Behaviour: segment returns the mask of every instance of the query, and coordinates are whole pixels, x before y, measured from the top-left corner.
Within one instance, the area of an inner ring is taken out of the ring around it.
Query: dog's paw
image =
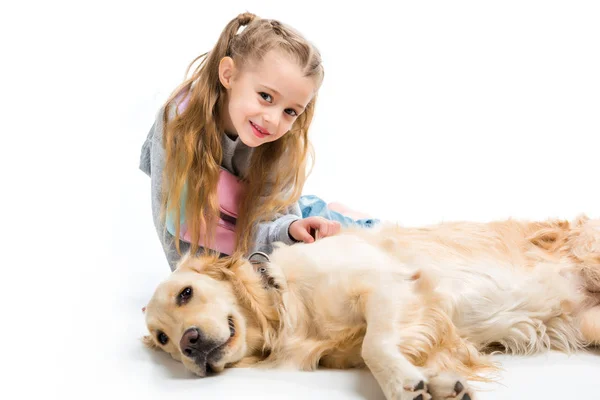
[[[466,380],[456,375],[448,373],[441,373],[429,378],[429,392],[431,393],[433,400],[475,400],[475,395],[473,390],[469,386]]]
[[[425,380],[419,380],[417,383],[408,381],[403,383],[402,389],[396,398],[396,400],[431,400],[432,397],[428,389],[428,385]]]

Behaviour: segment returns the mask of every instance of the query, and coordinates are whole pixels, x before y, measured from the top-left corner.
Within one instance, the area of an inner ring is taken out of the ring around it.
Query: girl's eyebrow
[[[276,90],[266,85],[262,84],[260,85],[262,86],[268,90],[275,93],[277,96],[281,96],[281,94]],[[297,103],[296,106],[302,110],[303,110],[307,107],[301,105]]]

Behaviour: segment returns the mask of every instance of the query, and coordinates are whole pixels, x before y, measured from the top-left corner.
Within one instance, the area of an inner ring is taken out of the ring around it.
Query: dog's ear
[[[151,336],[150,335],[146,335],[142,337],[142,343],[148,348],[153,350],[157,350],[158,348],[158,347]]]

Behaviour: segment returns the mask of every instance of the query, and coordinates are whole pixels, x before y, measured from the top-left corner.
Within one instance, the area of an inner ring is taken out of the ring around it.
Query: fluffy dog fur
[[[237,366],[288,367],[310,371],[318,367],[343,368],[368,367],[378,381],[387,399],[472,399],[476,396],[467,381],[487,378],[496,367],[488,354],[495,351],[517,354],[531,354],[553,349],[572,352],[600,342],[600,221],[581,217],[572,222],[558,221],[531,222],[511,220],[486,223],[448,223],[422,228],[407,228],[390,225],[368,230],[345,230],[341,234],[306,245],[279,246],[261,270],[246,260],[185,256],[174,273],[157,288],[145,311],[149,335],[143,339],[148,346],[163,349],[199,376]]]

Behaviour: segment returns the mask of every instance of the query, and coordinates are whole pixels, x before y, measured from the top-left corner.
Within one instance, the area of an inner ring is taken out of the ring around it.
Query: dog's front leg
[[[366,365],[375,377],[388,400],[430,400],[432,395],[428,394],[426,376],[399,351],[398,342],[398,313],[400,309],[398,303],[384,293],[372,293],[366,303],[365,312],[367,328],[362,347],[362,357]]]

